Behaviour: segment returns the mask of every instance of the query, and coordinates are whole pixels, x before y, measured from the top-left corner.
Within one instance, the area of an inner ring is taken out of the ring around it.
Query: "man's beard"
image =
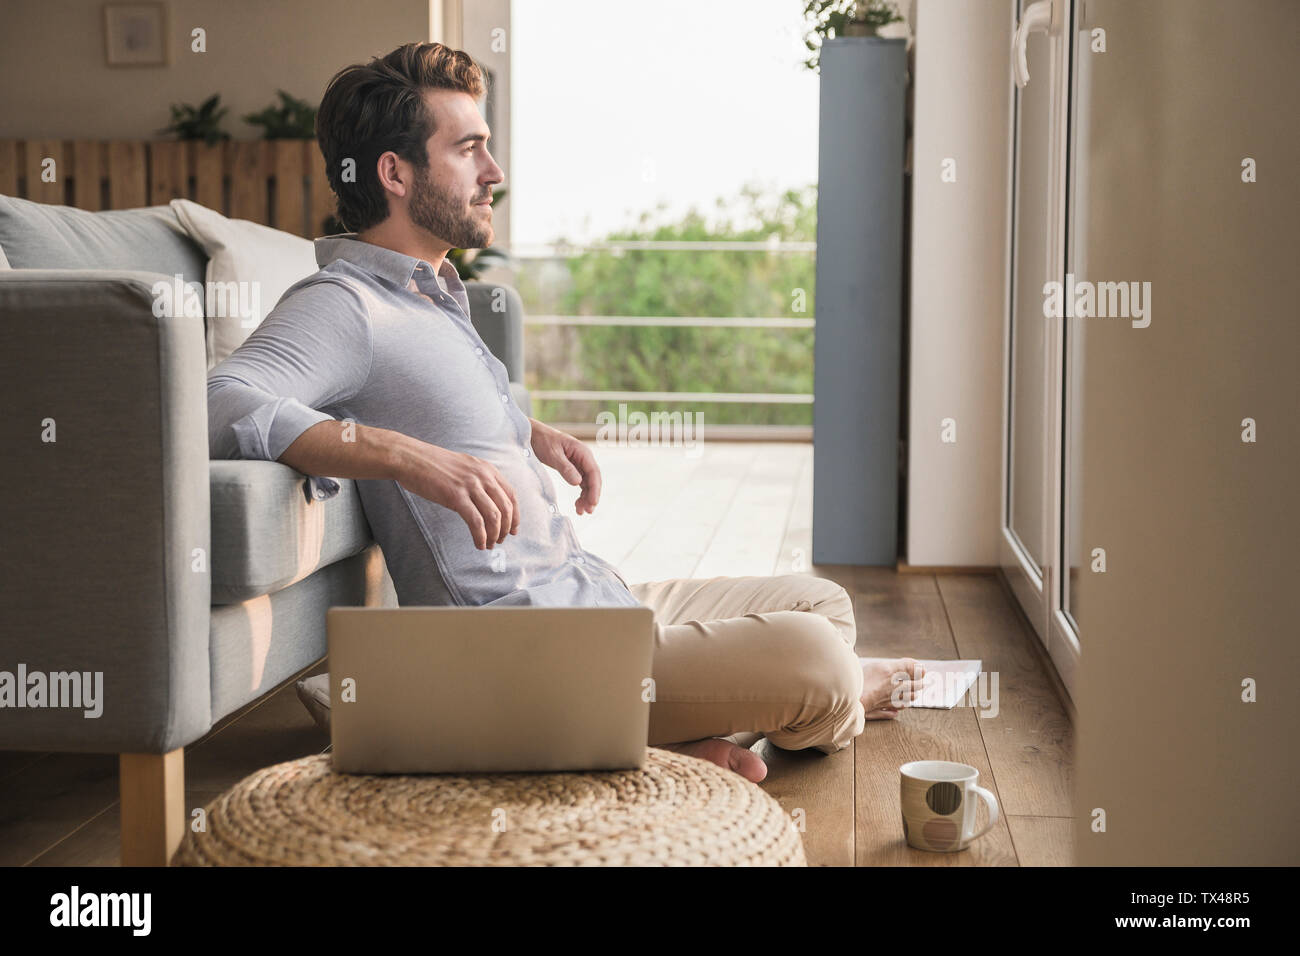
[[[461,205],[436,187],[424,168],[416,168],[409,213],[414,224],[457,249],[480,249],[486,247],[493,237],[491,220],[477,215],[478,207]]]

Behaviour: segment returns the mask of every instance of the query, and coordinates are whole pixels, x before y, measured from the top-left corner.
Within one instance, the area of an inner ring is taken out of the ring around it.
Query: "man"
[[[913,660],[858,660],[852,599],[832,581],[799,575],[673,580],[629,585],[613,566],[580,546],[571,520],[560,513],[546,465],[581,490],[576,513],[591,514],[601,498],[601,474],[591,450],[572,436],[524,415],[510,396],[506,368],[492,356],[470,322],[464,286],[445,254],[452,248],[482,248],[493,242],[491,195],[504,176],[486,148],[490,133],[475,104],[485,92],[480,70],[467,54],[430,42],[403,46],[382,58],[342,69],[330,83],[319,109],[316,131],[342,222],[352,233],[315,240],[319,272],[290,288],[262,324],[208,378],[211,454],[282,461],[309,477],[318,498],[338,493],[331,476],[355,478],[368,521],[383,552],[400,604],[498,606],[648,606],[655,610],[656,645],[649,743],[703,757],[757,781],[767,773],[761,757],[724,736],[756,731],[787,750],[814,747],[829,753],[845,748],[867,719],[890,718],[919,694],[921,671]]]

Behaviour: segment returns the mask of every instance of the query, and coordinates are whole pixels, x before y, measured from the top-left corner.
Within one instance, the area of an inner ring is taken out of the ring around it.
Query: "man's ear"
[[[411,172],[408,165],[394,151],[387,151],[378,156],[376,170],[380,186],[388,193],[396,197],[405,197],[407,189],[411,180]]]

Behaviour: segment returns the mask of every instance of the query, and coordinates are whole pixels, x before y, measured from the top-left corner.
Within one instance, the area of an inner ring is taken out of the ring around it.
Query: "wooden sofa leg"
[[[121,824],[121,866],[167,866],[181,841],[185,824],[183,747],[164,754],[121,753],[119,757]]]

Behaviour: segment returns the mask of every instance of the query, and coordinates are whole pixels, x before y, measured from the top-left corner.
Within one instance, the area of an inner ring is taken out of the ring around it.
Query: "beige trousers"
[[[655,612],[655,649],[652,674],[656,693],[650,709],[648,742],[651,746],[756,731],[782,749],[815,748],[829,754],[845,748],[864,729],[863,674],[855,652],[856,631],[852,600],[844,588],[830,580],[800,574],[674,579],[631,585],[632,595]]]

